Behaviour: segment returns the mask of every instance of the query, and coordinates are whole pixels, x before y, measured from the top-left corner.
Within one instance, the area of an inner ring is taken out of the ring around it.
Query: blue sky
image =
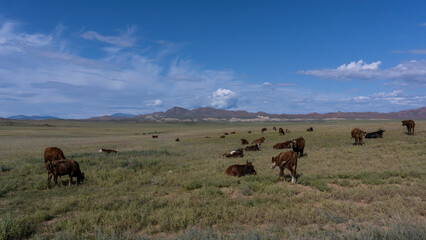
[[[234,110],[261,111],[272,113],[297,113],[347,111],[368,111],[387,112],[426,107],[426,1],[184,1],[161,1],[0,1],[0,116],[5,117],[19,114],[32,115],[50,115],[67,118],[82,118],[122,112],[135,114],[164,111],[174,106],[189,108],[210,107]]]

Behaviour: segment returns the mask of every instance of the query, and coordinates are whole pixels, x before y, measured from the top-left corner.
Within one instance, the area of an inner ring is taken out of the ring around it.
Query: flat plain
[[[416,121],[415,135],[409,136],[399,120],[320,121],[244,123],[171,123],[105,122],[47,120],[43,121],[0,121],[0,239],[176,239],[423,239],[426,235],[426,121]],[[87,179],[80,185],[67,186],[67,175],[60,179],[61,186],[47,190],[47,172],[44,166],[43,150],[51,145],[63,149],[66,157],[78,161]],[[288,149],[276,150],[271,147],[276,143],[290,140],[302,136],[306,139],[305,156],[298,160],[297,183],[292,185],[287,169],[285,182],[278,179],[279,170],[270,168],[271,158]],[[263,136],[267,139],[259,152],[245,152],[244,158],[224,158],[222,154],[241,147],[241,137],[250,141]],[[349,133],[355,126],[369,132],[381,128],[385,130],[383,139],[365,139],[365,146],[354,146]],[[226,167],[232,164],[243,164],[252,160],[258,174],[238,178],[225,175]],[[291,133],[282,136],[272,130],[273,126],[291,129]],[[119,149],[117,154],[98,153],[100,147]],[[237,132],[222,139],[220,135],[233,131]],[[268,127],[268,132],[261,134],[261,127]],[[306,132],[307,127],[313,127],[314,132]],[[159,135],[159,139],[152,139],[151,134]]]

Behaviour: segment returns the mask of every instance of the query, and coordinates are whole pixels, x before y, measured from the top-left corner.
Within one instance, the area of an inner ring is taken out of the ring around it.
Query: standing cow
[[[299,157],[303,157],[304,154],[305,140],[303,137],[298,137],[300,138],[294,139],[292,141],[292,147],[294,152],[296,152]]]
[[[280,170],[279,176],[283,178],[283,181],[285,181],[284,173],[284,169],[287,168],[291,173],[292,179],[292,183],[296,183],[296,179],[297,159],[297,153],[293,151],[287,151],[289,152],[284,152],[280,153],[277,157],[272,157],[271,164],[272,162],[271,169],[275,169],[274,168],[279,166]]]
[[[77,186],[82,181],[84,181],[85,177],[83,172],[81,172],[78,162],[75,161],[70,159],[62,159],[64,160],[60,160],[52,161],[47,163],[46,166],[48,170],[48,176],[47,187],[50,188],[50,184],[52,176],[54,177],[55,186],[56,185],[60,186],[57,180],[58,176],[69,175],[69,181],[68,185],[71,186],[73,176],[77,178]]]
[[[404,121],[400,121],[402,122],[402,126],[406,126],[407,128],[408,135],[409,134],[413,134],[414,136],[414,132],[415,122],[412,120],[402,120]]]
[[[364,140],[363,142],[363,137],[367,134],[366,132],[358,128],[354,128],[351,132],[351,138],[354,138],[355,140],[354,144],[352,145],[365,145]]]
[[[285,135],[285,133],[283,129],[284,128],[279,128],[279,135]]]
[[[261,131],[262,135],[266,130],[267,132],[267,128],[262,128]]]
[[[239,139],[241,140],[241,144],[244,145],[245,145],[249,144],[248,140],[244,139]]]

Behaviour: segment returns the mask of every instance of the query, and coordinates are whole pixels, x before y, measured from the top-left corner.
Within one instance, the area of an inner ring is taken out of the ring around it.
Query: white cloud
[[[153,100],[147,101],[146,105],[149,106],[153,106],[158,107],[156,106],[161,106],[163,102],[161,99],[157,99]]]
[[[383,70],[379,68],[381,61],[373,62],[369,64],[365,63],[362,59],[357,62],[352,62],[348,64],[344,64],[335,69],[327,69],[313,70],[299,71],[298,73],[326,79],[343,80],[359,79],[368,80],[376,80],[380,79],[391,80],[403,80],[409,82],[418,83],[426,85],[426,60],[420,60],[418,61],[414,60],[401,63],[394,67]]]
[[[135,27],[130,27],[123,33],[117,36],[105,36],[98,33],[94,31],[87,31],[82,34],[81,33],[81,37],[87,40],[96,40],[107,43],[117,46],[122,47],[131,47],[135,46],[136,42],[136,38],[132,36],[135,31]]]
[[[238,100],[237,94],[234,92],[228,89],[217,89],[217,90],[213,92],[211,105],[214,107],[218,108],[225,109],[235,108]]]

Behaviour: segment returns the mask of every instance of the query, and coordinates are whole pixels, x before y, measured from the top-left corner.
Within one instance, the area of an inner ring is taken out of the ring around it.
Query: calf
[[[285,135],[285,133],[283,129],[284,128],[279,128],[279,135]]]
[[[60,160],[49,162],[47,164],[48,174],[47,187],[50,188],[50,184],[52,176],[54,176],[55,185],[56,185],[60,186],[57,180],[58,176],[69,175],[69,181],[68,185],[71,186],[72,180],[73,177],[77,177],[77,186],[82,180],[83,182],[85,177],[83,172],[81,172],[79,165],[76,161],[69,159],[62,159],[64,160]]]
[[[265,141],[265,137],[262,137],[258,139],[252,141],[252,144],[260,144],[264,142]]]
[[[114,153],[118,153],[120,151],[116,150],[103,148],[100,148],[98,152]]]
[[[354,144],[352,145],[363,145],[365,144],[363,140],[363,138],[366,134],[366,132],[358,128],[354,128],[351,132],[351,138],[354,138],[355,140]]]
[[[50,161],[52,161],[66,159],[63,152],[60,148],[56,147],[47,147],[44,152],[44,162],[45,164]]]
[[[303,157],[304,154],[305,140],[303,137],[298,137],[300,138],[294,139],[292,141],[292,148],[294,152],[296,152],[299,157]]]
[[[276,127],[274,125],[273,130],[276,131],[277,131]]]
[[[236,176],[240,177],[246,175],[250,175],[254,174],[255,175],[257,174],[252,163],[254,162],[248,162],[247,160],[245,165],[232,165],[228,167],[225,173],[230,176]]]
[[[413,134],[414,136],[414,132],[415,122],[412,120],[402,120],[404,121],[400,121],[402,122],[402,126],[406,126],[407,128],[408,135],[409,134]]]
[[[271,169],[275,169],[274,168],[279,166],[280,170],[279,176],[283,178],[283,181],[285,181],[284,173],[284,169],[287,168],[291,173],[292,179],[292,183],[296,183],[296,177],[297,161],[298,155],[296,152],[292,151],[287,151],[289,152],[284,152],[280,153],[277,157],[272,157],[271,162]]]
[[[244,150],[247,151],[260,151],[260,147],[259,149],[260,144],[256,144],[254,145],[245,147]]]
[[[273,146],[274,149],[278,149],[291,148],[291,141],[288,141],[284,142],[278,143]]]
[[[265,133],[263,132],[267,131],[267,128],[262,128],[261,131],[261,133]]]
[[[292,132],[288,129],[286,129],[285,131],[286,133],[290,133]]]
[[[383,130],[377,130],[379,131],[368,133],[366,134],[365,138],[382,138],[383,136],[383,132],[386,132]]]
[[[308,132],[312,132],[313,130],[313,128],[311,127],[306,130]]]
[[[232,151],[228,153],[223,154],[223,156],[227,157],[228,158],[234,157],[232,158],[240,157],[244,157],[243,148],[239,148],[239,149]]]
[[[244,139],[241,139],[241,143],[242,145],[246,145],[249,144],[248,140]]]

